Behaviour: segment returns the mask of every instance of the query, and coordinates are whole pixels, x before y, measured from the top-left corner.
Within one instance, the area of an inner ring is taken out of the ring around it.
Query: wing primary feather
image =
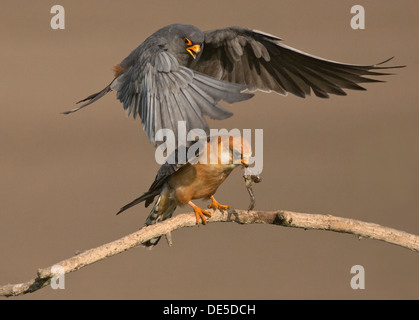
[[[194,97],[200,107],[201,112],[206,115],[213,119],[221,120],[232,116],[233,114],[229,112],[217,104],[212,97],[202,90],[196,85],[192,83],[190,86],[194,91]]]

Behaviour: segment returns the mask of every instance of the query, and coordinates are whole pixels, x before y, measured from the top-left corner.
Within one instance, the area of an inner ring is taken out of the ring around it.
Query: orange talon
[[[212,203],[208,205],[208,208],[216,210],[218,209],[219,210],[227,210],[231,207],[227,205],[222,205],[215,200],[214,196],[211,196]]]
[[[205,216],[211,217],[211,213],[208,212],[202,209],[194,204],[190,201],[188,204],[192,207],[195,213],[196,219],[196,224],[199,224],[199,221],[201,218],[203,226],[204,225],[208,224],[207,223]]]

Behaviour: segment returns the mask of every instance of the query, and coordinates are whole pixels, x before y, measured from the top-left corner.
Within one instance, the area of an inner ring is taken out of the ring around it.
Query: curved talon
[[[206,211],[199,208],[199,207],[197,208],[201,210],[193,210],[195,211],[196,219],[196,224],[199,224],[199,219],[201,219],[203,225],[206,225],[207,223],[206,219],[204,215],[206,215],[210,217],[211,215],[210,213]]]
[[[211,196],[212,203],[208,205],[208,208],[212,209],[217,210],[217,209],[222,211],[227,210],[231,207],[227,205],[222,205],[215,200],[214,196]]]
[[[227,210],[231,207],[227,205],[216,204],[212,203],[208,205],[208,208],[211,209],[217,210],[217,209],[222,211]]]
[[[199,224],[199,220],[201,219],[203,225],[206,225],[207,223],[205,216],[211,217],[211,213],[208,212],[202,209],[191,202],[187,203],[192,207],[195,213],[196,219],[196,224]]]

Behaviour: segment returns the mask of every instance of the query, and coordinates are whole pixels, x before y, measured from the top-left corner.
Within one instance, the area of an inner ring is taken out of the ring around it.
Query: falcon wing
[[[160,168],[157,173],[154,181],[147,192],[121,208],[117,214],[117,215],[130,208],[135,205],[145,201],[145,207],[148,207],[154,200],[154,198],[160,194],[164,185],[169,177],[180,169],[192,164],[190,162],[184,163],[177,163],[179,159],[179,152],[183,148],[177,148],[174,152],[174,156],[173,158],[175,163],[164,163]],[[188,151],[188,147],[186,147],[186,154]],[[196,150],[200,152],[200,149]],[[193,143],[198,143],[197,141]]]
[[[144,125],[144,129],[150,141],[156,146],[155,135],[159,129],[172,129],[177,139],[178,121],[186,121],[186,131],[197,128],[203,129],[208,134],[209,130],[204,115],[208,116],[213,119],[224,119],[229,117],[233,114],[216,104],[221,100],[231,103],[252,98],[252,94],[241,92],[247,88],[242,85],[221,81],[179,65],[174,56],[167,51],[161,50],[154,55],[150,56],[146,62],[135,63],[128,67],[114,82],[111,86],[112,90],[118,91],[117,95],[128,115],[132,114],[135,119],[138,114]]]
[[[313,91],[316,96],[323,98],[328,98],[329,94],[346,95],[342,88],[358,90],[366,90],[358,83],[373,82],[383,82],[378,80],[367,78],[363,76],[373,76],[388,75],[388,73],[376,72],[385,69],[399,68],[403,66],[385,67],[379,66],[391,59],[375,65],[355,65],[336,62],[311,55],[282,44],[280,38],[259,31],[237,27],[228,28],[205,32],[204,49],[199,59],[192,67],[195,70],[219,79],[248,86],[250,91],[274,91],[285,96],[289,92],[300,97],[304,97]]]
[[[117,213],[117,215],[130,208],[144,201],[145,201],[145,207],[148,207],[154,200],[154,198],[160,194],[164,184],[170,176],[184,166],[191,164],[187,163],[182,165],[172,164],[168,164],[166,163],[161,166],[156,176],[155,180],[147,192],[142,195],[131,202],[122,207]]]

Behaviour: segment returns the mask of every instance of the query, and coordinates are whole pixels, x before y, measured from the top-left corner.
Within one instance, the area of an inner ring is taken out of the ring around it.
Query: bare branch
[[[360,238],[367,238],[384,241],[393,244],[415,251],[419,251],[419,236],[371,223],[328,215],[300,213],[288,211],[260,211],[232,210],[228,212],[213,211],[211,218],[207,219],[207,223],[222,222],[235,222],[241,224],[270,224],[288,227],[318,230],[324,230],[352,234]],[[137,246],[146,241],[159,236],[164,235],[181,228],[197,226],[194,213],[188,213],[179,215],[160,223],[142,228],[138,231],[117,240],[83,252],[55,264],[61,266],[66,274],[74,271]],[[52,266],[38,270],[36,278],[24,283],[14,285],[10,284],[0,287],[0,296],[8,297],[22,295],[36,291],[48,285],[54,276]]]

